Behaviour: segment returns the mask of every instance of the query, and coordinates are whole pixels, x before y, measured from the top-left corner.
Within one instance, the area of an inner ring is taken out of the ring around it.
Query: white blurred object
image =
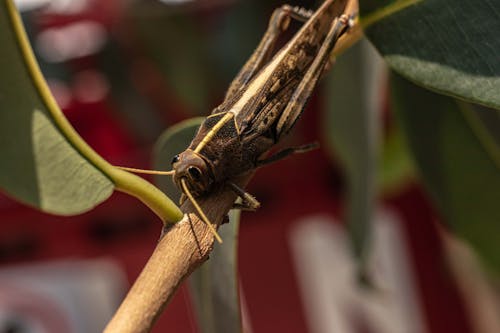
[[[376,217],[373,226],[374,230],[372,243],[369,272],[375,288],[371,289],[359,285],[356,275],[356,265],[351,255],[349,242],[343,228],[328,216],[312,216],[301,219],[291,233],[290,242],[301,293],[310,332],[317,333],[354,333],[365,327],[375,333],[427,333],[425,322],[419,302],[412,270],[409,264],[410,259],[401,230],[394,216],[384,212]]]
[[[101,332],[119,305],[126,290],[126,279],[122,270],[113,262],[109,260],[66,261],[18,266],[0,269],[0,332],[51,333],[94,333]]]
[[[474,332],[479,333],[496,333],[500,332],[500,295],[498,292],[496,281],[492,279],[486,274],[479,258],[470,246],[465,242],[454,236],[443,229],[441,234],[448,264],[456,282],[461,295]]]
[[[52,0],[14,0],[14,2],[19,11],[26,11],[40,8],[41,7],[48,5],[51,1]]]
[[[83,11],[89,7],[89,0],[51,0],[48,8],[47,9],[48,12],[62,14],[75,14]]]
[[[76,58],[87,56],[96,53],[102,49],[107,39],[107,33],[103,25],[97,22],[88,20],[86,21],[83,20],[78,22],[59,27],[44,29],[36,38],[36,47],[42,57],[48,62],[60,62]]]
[[[44,7],[47,11],[47,12],[63,14],[74,14],[82,11],[86,9],[89,4],[89,0],[14,0],[15,3],[19,11],[25,11],[37,9]]]

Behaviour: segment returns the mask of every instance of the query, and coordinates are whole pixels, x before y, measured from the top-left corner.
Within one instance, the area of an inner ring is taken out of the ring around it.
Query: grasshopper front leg
[[[233,205],[233,209],[238,209],[251,211],[255,211],[260,207],[260,203],[257,199],[234,183],[232,182],[227,182],[227,183],[234,193],[235,193],[242,199],[242,203],[236,203]]]
[[[287,30],[291,19],[292,18],[298,21],[305,22],[312,16],[313,12],[299,7],[292,7],[288,5],[283,5],[282,7],[275,9],[270,19],[267,30],[264,35],[255,51],[247,61],[238,74],[233,80],[228,89],[224,101],[228,100],[237,95],[237,93],[245,89],[246,86],[255,75],[269,60],[273,54],[275,43],[282,33]]]

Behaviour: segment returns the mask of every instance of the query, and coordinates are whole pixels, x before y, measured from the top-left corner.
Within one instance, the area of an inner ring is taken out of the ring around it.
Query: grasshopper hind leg
[[[293,154],[301,153],[305,153],[310,151],[319,147],[319,143],[311,143],[296,147],[288,148],[284,149],[269,157],[265,159],[258,160],[256,166],[257,168],[276,162],[285,158]],[[242,203],[234,203],[232,208],[237,209],[249,211],[256,211],[260,206],[260,202],[256,198],[234,183],[232,182],[228,182],[229,187],[242,199]]]
[[[224,101],[229,100],[246,87],[246,86],[255,75],[271,58],[274,52],[274,47],[276,42],[283,32],[287,30],[291,19],[303,22],[307,21],[312,16],[313,12],[299,7],[293,7],[288,5],[284,5],[279,8],[275,9],[269,21],[268,28],[256,49],[237,75],[233,80],[228,89]]]
[[[281,160],[291,155],[305,153],[315,149],[319,148],[319,144],[315,142],[316,143],[310,143],[295,147],[286,148],[277,152],[273,155],[264,159],[258,160],[256,167],[261,167]]]
[[[332,51],[337,41],[351,26],[351,19],[346,15],[342,15],[334,20],[328,33],[311,65],[305,74],[303,79],[297,87],[291,97],[276,126],[276,132],[278,141],[284,134],[288,133],[300,116],[306,104],[308,99],[322,74],[332,61],[330,57]]]

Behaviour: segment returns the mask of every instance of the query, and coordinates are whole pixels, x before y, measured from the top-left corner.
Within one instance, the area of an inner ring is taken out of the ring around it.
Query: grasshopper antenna
[[[175,171],[173,170],[167,171],[149,170],[132,168],[119,166],[116,166],[116,168],[126,171],[134,173],[144,174],[161,175],[174,175],[175,173]]]
[[[212,224],[207,217],[190,192],[184,178],[181,178],[181,184],[183,191],[189,199],[197,211],[202,220],[206,223],[212,233],[219,243],[223,242],[221,238]]]

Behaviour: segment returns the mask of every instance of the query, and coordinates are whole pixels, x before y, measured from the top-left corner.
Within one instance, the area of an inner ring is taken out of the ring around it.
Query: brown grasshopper
[[[197,203],[195,198],[209,194],[217,187],[228,186],[243,200],[239,207],[255,211],[260,205],[257,200],[234,183],[234,179],[257,168],[283,158],[293,153],[303,152],[312,149],[312,144],[283,150],[269,157],[265,157],[267,152],[289,132],[301,114],[312,92],[330,60],[330,55],[337,40],[354,24],[355,14],[346,14],[346,6],[349,0],[326,0],[315,13],[299,8],[285,5],[275,10],[270,20],[267,30],[257,48],[231,84],[222,103],[205,119],[188,148],[173,158],[172,163],[173,170],[165,173],[172,174],[174,182],[184,195],[181,201],[188,197],[202,218],[209,226],[218,240],[221,240]],[[287,28],[292,18],[305,23],[289,42],[273,55],[275,42]]]

